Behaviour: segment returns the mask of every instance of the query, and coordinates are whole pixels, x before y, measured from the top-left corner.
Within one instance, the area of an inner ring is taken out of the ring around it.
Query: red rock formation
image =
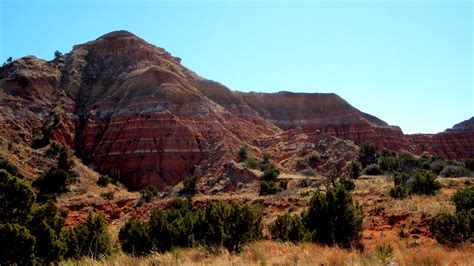
[[[300,155],[297,150],[291,150],[292,146],[302,147],[308,152],[315,148],[310,145],[321,142],[318,136],[325,136],[335,150],[327,157],[341,162],[340,168],[355,153],[353,146],[336,138],[364,142],[371,142],[382,148],[417,153],[428,152],[438,154],[447,158],[465,158],[474,150],[472,127],[461,125],[448,132],[432,135],[404,135],[398,127],[390,126],[377,118],[359,111],[335,94],[309,94],[282,92],[273,94],[233,92],[219,83],[203,79],[180,64],[180,59],[126,31],[119,31],[107,34],[93,41],[75,46],[71,52],[50,62],[30,57],[19,59],[0,68],[0,137],[5,141],[14,142],[19,141],[19,133],[23,132],[22,141],[30,142],[41,133],[41,129],[59,117],[60,122],[53,130],[52,139],[71,147],[87,161],[91,162],[104,171],[114,168],[120,169],[125,182],[133,188],[142,188],[152,183],[161,188],[178,183],[184,176],[198,173],[203,176],[221,176],[224,171],[223,165],[235,159],[237,147],[245,145],[254,156],[261,157],[262,150],[274,151],[276,160],[281,163]],[[347,153],[338,152],[337,145],[347,147]],[[293,169],[289,163],[285,169]]]

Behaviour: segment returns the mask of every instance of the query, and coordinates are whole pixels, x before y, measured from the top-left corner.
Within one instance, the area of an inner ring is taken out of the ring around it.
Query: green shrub
[[[121,244],[122,250],[127,253],[131,254],[135,256],[141,256],[149,254],[151,252],[152,248],[150,237],[151,237],[148,226],[148,223],[143,223],[139,221],[135,220],[129,220],[120,228],[119,235],[119,240]]]
[[[2,223],[0,226],[0,265],[33,265],[35,262],[34,256],[35,238],[31,234],[27,228],[18,224]]]
[[[302,218],[305,228],[311,233],[313,241],[330,245],[340,245],[344,247],[349,247],[351,243],[359,241],[362,227],[362,221],[364,216],[362,208],[354,204],[351,196],[349,192],[341,186],[336,186],[335,188],[331,188],[325,193],[318,191],[314,194],[310,201],[308,209],[303,213]]]
[[[67,185],[71,183],[72,181],[71,175],[63,169],[51,168],[46,174],[42,176],[38,179],[33,182],[33,185],[39,189],[39,199],[43,200],[48,199],[55,198],[58,194],[63,193],[67,191]]]
[[[455,206],[457,212],[465,211],[469,211],[474,208],[474,185],[471,185],[467,187],[466,188],[457,190],[455,194],[453,195],[451,199]]]
[[[21,223],[26,221],[31,212],[33,205],[35,202],[36,196],[31,186],[28,182],[10,174],[4,170],[0,170],[0,223]]]
[[[252,157],[247,157],[247,159],[245,161],[246,166],[251,169],[256,169],[258,165],[258,162],[256,158]]]
[[[261,181],[260,184],[260,190],[259,195],[263,196],[266,195],[271,195],[276,194],[284,190],[276,183],[272,181]]]
[[[47,201],[46,203],[35,208],[32,213],[32,217],[28,224],[28,228],[36,240],[35,243],[34,252],[38,262],[42,264],[48,264],[60,261],[67,248],[62,236],[62,230],[65,219],[59,209],[53,201]]]
[[[410,189],[408,187],[399,185],[396,185],[390,189],[389,194],[391,197],[401,199],[408,197],[411,193]]]
[[[435,160],[437,161],[433,161],[430,165],[429,169],[435,173],[435,174],[439,175],[446,165],[446,162],[443,160]]]
[[[459,166],[453,165],[446,165],[440,173],[440,176],[445,177],[459,177],[468,176],[469,174],[464,168]]]
[[[106,192],[103,192],[99,195],[103,198],[108,200],[112,200],[114,197],[114,191],[110,191]]]
[[[115,181],[119,181],[121,177],[121,175],[120,170],[116,168],[112,168],[111,170],[110,168],[109,174],[110,178]]]
[[[468,170],[472,172],[473,170],[474,172],[474,158],[468,158],[470,159],[466,159],[464,162],[464,167]]]
[[[468,212],[464,211],[456,214],[442,214],[438,216],[433,219],[430,226],[430,230],[436,240],[440,243],[444,245],[451,246],[457,246],[468,240],[473,238],[474,218],[474,211],[472,210]]]
[[[307,169],[303,169],[301,172],[301,175],[309,177],[313,176],[317,175],[316,174],[315,170],[314,170],[310,168],[305,168]]]
[[[7,160],[3,158],[0,157],[0,169],[3,169],[9,173],[14,176],[19,176],[19,173],[17,167],[11,163]]]
[[[238,156],[239,162],[243,162],[247,159],[248,153],[246,148],[244,147],[240,147],[238,151]]]
[[[194,195],[196,192],[196,188],[197,180],[198,180],[197,176],[188,176],[190,177],[185,177],[183,181],[183,188],[181,191],[182,194],[189,195]]]
[[[74,162],[70,159],[69,158],[69,153],[67,149],[61,149],[59,153],[58,159],[57,162],[57,168],[65,171],[69,173],[71,173],[71,171],[74,166]]]
[[[106,187],[110,182],[111,184],[112,179],[107,175],[101,175],[98,180],[97,183],[98,185],[102,187]]]
[[[414,177],[409,179],[407,182],[410,189],[412,193],[416,194],[433,195],[441,187],[440,183],[436,180],[437,176],[431,171],[427,170],[418,170],[417,172],[416,170]]]
[[[367,175],[378,175],[382,174],[382,170],[380,168],[377,164],[370,164],[364,169],[364,173]]]
[[[159,190],[154,186],[152,185],[148,185],[142,192],[141,200],[142,199],[147,202],[148,202],[155,198],[159,196]]]
[[[360,145],[359,150],[359,160],[364,168],[371,164],[376,164],[377,162],[377,156],[376,149],[375,145],[368,143],[364,143]]]
[[[339,185],[343,187],[345,190],[350,191],[354,190],[355,188],[355,182],[350,179],[343,177],[339,179]]]
[[[107,256],[111,254],[112,248],[111,239],[107,227],[106,218],[102,213],[95,216],[89,215],[84,223],[77,225],[71,230],[67,232],[65,238],[66,238],[67,250],[66,257],[79,258],[83,256],[88,256],[94,258],[99,258],[99,256]]]
[[[200,239],[202,244],[215,248],[224,247],[232,252],[240,250],[243,245],[250,242],[262,238],[262,213],[263,209],[261,205],[249,203],[243,203],[233,202],[229,204],[225,202],[208,202],[205,209],[200,213],[199,222],[200,226],[198,231],[201,232]]]
[[[361,173],[361,164],[358,162],[354,160],[352,160],[348,165],[347,170],[348,168],[349,175],[351,178],[356,179],[360,177]]]
[[[399,171],[400,167],[399,163],[399,159],[395,156],[397,155],[392,155],[388,156],[382,156],[381,162],[380,163],[380,167],[382,171],[387,172],[394,172]]]
[[[263,156],[262,162],[261,160],[259,164],[260,171],[265,171],[265,169],[271,165],[270,158],[270,154],[268,153],[264,153]]]
[[[314,167],[316,165],[320,158],[319,154],[318,154],[314,152],[313,152],[309,154],[308,159],[308,165],[312,167]]]
[[[295,243],[303,241],[305,235],[305,231],[300,215],[295,215],[285,214],[282,216],[278,216],[274,223],[269,225],[269,230],[273,240],[276,240],[284,242],[291,242]]]
[[[437,176],[433,172],[429,170],[418,170],[411,176],[405,173],[396,173],[394,176],[394,180],[395,186],[391,189],[389,193],[392,197],[397,198],[404,198],[412,194],[416,194],[433,195],[436,191],[440,189],[441,185],[437,180]]]
[[[403,154],[399,154],[399,167],[401,172],[410,174],[414,172],[419,167],[418,160],[414,157],[412,155],[405,153],[401,153]]]
[[[279,176],[280,172],[274,165],[270,164],[264,171],[261,177],[262,180],[267,181],[275,181],[278,176]]]

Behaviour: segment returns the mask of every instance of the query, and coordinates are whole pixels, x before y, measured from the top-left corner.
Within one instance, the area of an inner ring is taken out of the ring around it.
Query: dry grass
[[[367,250],[363,252],[334,248],[308,243],[296,245],[288,243],[281,243],[270,241],[259,241],[246,246],[241,253],[233,254],[223,251],[213,253],[201,248],[187,249],[178,249],[162,254],[155,254],[142,258],[132,257],[122,253],[116,255],[110,258],[101,260],[84,259],[77,261],[65,261],[63,265],[382,265],[381,261],[374,250]],[[472,247],[466,247],[462,249],[450,250],[437,246],[418,248],[400,248],[394,243],[390,243],[395,247],[393,254],[389,261],[398,265],[471,265],[474,260],[474,253]]]

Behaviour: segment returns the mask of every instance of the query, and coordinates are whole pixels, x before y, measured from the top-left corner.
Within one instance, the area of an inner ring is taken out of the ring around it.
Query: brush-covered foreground
[[[153,254],[147,257],[134,257],[121,253],[108,258],[95,260],[88,258],[77,260],[69,260],[62,263],[62,265],[382,265],[386,263],[394,263],[398,265],[471,265],[474,260],[474,249],[465,247],[452,250],[436,245],[425,247],[409,247],[395,239],[386,238],[385,243],[393,246],[393,252],[389,255],[375,249],[367,249],[362,252],[330,247],[309,243],[295,244],[270,241],[260,241],[247,245],[242,252],[235,254],[229,253],[224,249],[217,252],[211,252],[203,248],[181,249],[175,249],[170,252],[159,254]]]
[[[203,248],[177,248],[163,254],[155,253],[145,257],[135,257],[119,252],[107,258],[71,260],[62,263],[66,265],[201,265],[314,265],[382,265],[392,263],[399,265],[471,265],[474,260],[474,246],[470,242],[455,248],[448,248],[435,242],[429,230],[429,221],[438,214],[453,212],[455,208],[449,198],[460,188],[464,188],[472,182],[472,178],[438,178],[442,186],[434,196],[425,196],[413,195],[404,199],[393,199],[388,193],[393,184],[392,178],[385,176],[363,176],[355,181],[354,200],[362,206],[366,215],[363,225],[362,240],[363,250],[337,248],[310,243],[295,244],[264,240],[248,244],[238,253],[230,253],[224,249],[213,251]],[[265,226],[264,235],[266,239],[270,238],[267,228],[278,216],[287,213],[298,213],[306,208],[309,197],[294,185],[295,181],[290,181],[288,190],[279,194],[260,198],[265,200],[266,209],[263,222]],[[212,199],[222,199],[222,196],[197,195],[193,199],[194,204]],[[229,197],[229,200],[243,201],[255,199],[255,195],[249,194]],[[140,207],[144,209],[160,206],[165,200],[155,200]]]

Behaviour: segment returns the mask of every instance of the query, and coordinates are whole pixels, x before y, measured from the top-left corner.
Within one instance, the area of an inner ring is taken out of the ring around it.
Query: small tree
[[[61,57],[62,55],[63,54],[59,51],[55,51],[54,54],[55,59],[57,59]]]
[[[135,220],[129,220],[120,228],[119,235],[119,239],[121,243],[122,250],[135,256],[142,256],[150,253],[151,249],[152,249],[150,237],[151,237],[149,230],[148,223],[143,223],[139,221]]]
[[[93,258],[97,258],[101,255],[107,256],[111,254],[112,248],[111,239],[107,227],[106,218],[102,213],[95,216],[89,215],[85,222],[78,225],[66,233],[67,252],[66,256],[68,257],[79,258],[83,256],[88,256]]]
[[[360,163],[354,160],[352,160],[348,165],[349,176],[354,179],[356,179],[360,177],[361,171],[361,167]]]
[[[359,160],[364,168],[369,165],[372,164],[376,164],[377,162],[377,157],[376,148],[374,144],[366,143],[364,143],[360,145],[359,154]]]
[[[363,213],[362,208],[354,204],[350,193],[341,186],[337,186],[333,188],[329,188],[327,192],[323,193],[319,191],[316,192],[310,201],[309,208],[302,214],[302,219],[306,229],[311,233],[313,241],[330,245],[340,245],[344,247],[349,247],[353,241],[359,241],[362,227]]]
[[[285,214],[282,216],[278,216],[274,223],[270,224],[269,228],[270,234],[271,232],[272,239],[284,242],[288,242],[289,241],[294,243],[301,242],[304,238],[305,234],[305,230],[300,215],[295,215]]]
[[[196,192],[196,188],[197,180],[198,180],[197,176],[188,176],[190,177],[185,177],[183,180],[183,188],[181,191],[182,194],[190,195],[194,195]]]
[[[64,223],[64,219],[58,207],[54,203],[53,201],[47,201],[46,203],[34,209],[32,213],[32,218],[28,225],[28,227],[32,235],[36,237],[35,248],[35,255],[39,262],[46,264],[60,261],[67,247],[62,237],[62,230]]]
[[[12,61],[12,57],[8,57],[6,61],[7,63],[11,63]]]
[[[159,196],[159,191],[155,186],[151,185],[148,185],[142,192],[142,194],[141,199],[142,199],[147,202],[148,202],[155,198]]]
[[[35,194],[31,186],[28,182],[10,174],[1,168],[0,173],[0,223],[21,223],[26,221],[31,211],[36,199]]]
[[[456,207],[456,211],[458,212],[465,211],[469,211],[474,208],[474,185],[471,185],[467,187],[466,188],[457,190],[455,194],[453,195],[451,199],[454,204]]]
[[[102,187],[106,187],[112,180],[108,175],[101,175],[98,180],[97,183],[98,185]]]
[[[18,224],[5,223],[0,225],[0,264],[5,265],[33,265],[35,261],[34,258],[34,254],[35,238],[31,234],[27,228]]]
[[[238,151],[238,156],[239,162],[243,162],[247,159],[248,155],[247,149],[244,147],[240,147]]]

